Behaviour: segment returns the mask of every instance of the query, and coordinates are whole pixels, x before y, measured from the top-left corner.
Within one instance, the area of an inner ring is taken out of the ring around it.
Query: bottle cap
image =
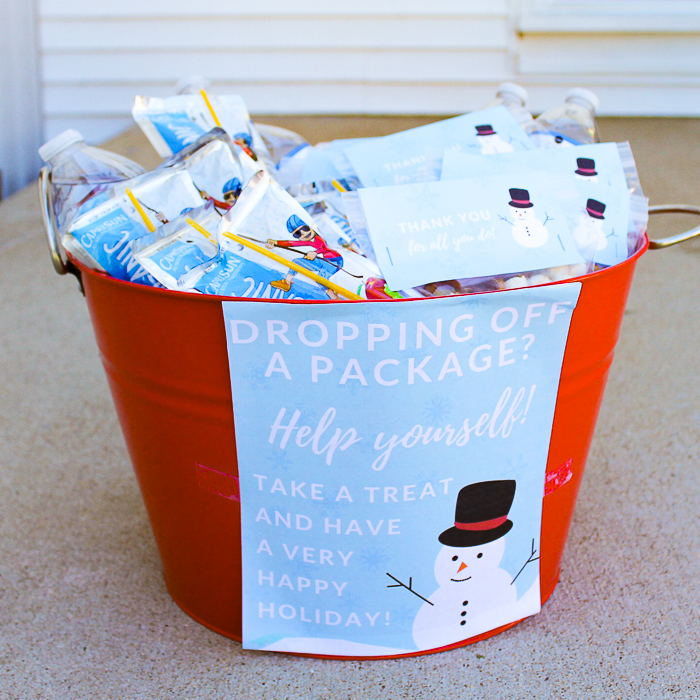
[[[185,94],[197,92],[202,89],[207,89],[211,84],[211,80],[200,75],[189,75],[181,78],[176,82],[175,89],[177,94]]]
[[[600,109],[600,101],[596,94],[591,91],[584,88],[572,88],[567,94],[565,101],[584,101],[590,105],[595,113]]]
[[[517,84],[510,82],[504,82],[499,85],[497,89],[496,96],[500,96],[505,93],[510,94],[516,97],[525,105],[529,98],[529,94],[525,88]]]
[[[84,140],[83,136],[77,131],[73,129],[68,129],[44,144],[38,149],[38,153],[44,162],[48,162],[59,153],[68,147]]]

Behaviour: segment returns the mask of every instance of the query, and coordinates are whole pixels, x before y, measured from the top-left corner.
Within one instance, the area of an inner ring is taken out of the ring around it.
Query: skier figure
[[[573,231],[573,236],[579,250],[584,257],[593,258],[593,254],[606,248],[608,243],[603,227],[605,204],[589,197],[586,206],[586,212],[581,214],[578,222]]]
[[[482,154],[492,154],[513,152],[514,148],[511,144],[504,142],[490,124],[480,125],[475,127],[477,131],[477,140]]]
[[[258,157],[257,156],[252,149],[252,140],[251,135],[245,132],[241,132],[234,135],[233,140],[253,161],[257,161]]]
[[[599,182],[598,175],[595,169],[595,162],[593,159],[585,158],[577,158],[577,170],[575,170],[574,174],[577,179],[590,182]]]
[[[295,248],[300,247],[311,248],[303,257],[294,261],[299,265],[326,279],[328,279],[343,267],[343,258],[337,251],[328,247],[324,239],[297,215],[291,215],[287,221],[288,232],[297,240],[278,240],[268,239],[266,247],[271,249],[275,246],[283,248]],[[271,282],[271,286],[288,292],[297,273],[290,268],[285,279]],[[330,299],[338,299],[338,295],[332,289],[324,288]]]
[[[512,188],[509,191],[511,199],[509,203],[514,222],[512,226],[512,234],[517,243],[525,247],[533,248],[543,246],[548,241],[548,231],[544,224],[537,219],[532,211],[533,205],[528,191],[524,189]]]
[[[223,191],[223,201],[218,200],[204,191],[200,192],[202,198],[213,202],[216,207],[220,209],[229,210],[236,202],[242,191],[242,184],[239,178],[233,177],[225,183],[222,189]]]

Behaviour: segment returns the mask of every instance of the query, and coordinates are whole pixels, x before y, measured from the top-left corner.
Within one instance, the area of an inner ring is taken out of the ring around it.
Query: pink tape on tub
[[[574,459],[570,458],[555,471],[547,473],[545,477],[545,496],[548,495],[568,482],[572,478],[573,474],[572,465]]]
[[[239,478],[207,467],[199,463],[195,463],[195,468],[199,487],[215,494],[235,501],[240,502],[240,497]]]

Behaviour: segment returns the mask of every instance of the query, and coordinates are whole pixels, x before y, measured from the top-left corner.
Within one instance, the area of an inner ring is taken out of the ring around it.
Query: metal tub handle
[[[49,166],[44,166],[40,171],[38,181],[40,207],[44,226],[47,237],[52,263],[57,274],[62,275],[69,273],[74,275],[78,280],[81,291],[83,291],[82,278],[81,272],[69,260],[61,243],[54,213],[53,190],[51,186],[51,172]]]
[[[655,240],[650,240],[649,245],[649,249],[663,249],[693,238],[700,235],[700,225],[681,233],[664,238]],[[649,214],[652,215],[670,213],[683,213],[700,215],[700,207],[690,205],[676,204],[670,204],[668,205],[658,205],[649,207]]]

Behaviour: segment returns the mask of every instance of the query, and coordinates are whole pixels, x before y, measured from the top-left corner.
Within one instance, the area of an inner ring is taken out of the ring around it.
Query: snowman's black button
[[[466,599],[465,601],[463,601],[462,605],[465,606],[469,603],[468,602]]]
[[[466,624],[466,620],[465,622],[464,620],[460,622],[460,625],[464,625]]]
[[[463,611],[461,614],[461,616],[466,616],[466,611]]]

